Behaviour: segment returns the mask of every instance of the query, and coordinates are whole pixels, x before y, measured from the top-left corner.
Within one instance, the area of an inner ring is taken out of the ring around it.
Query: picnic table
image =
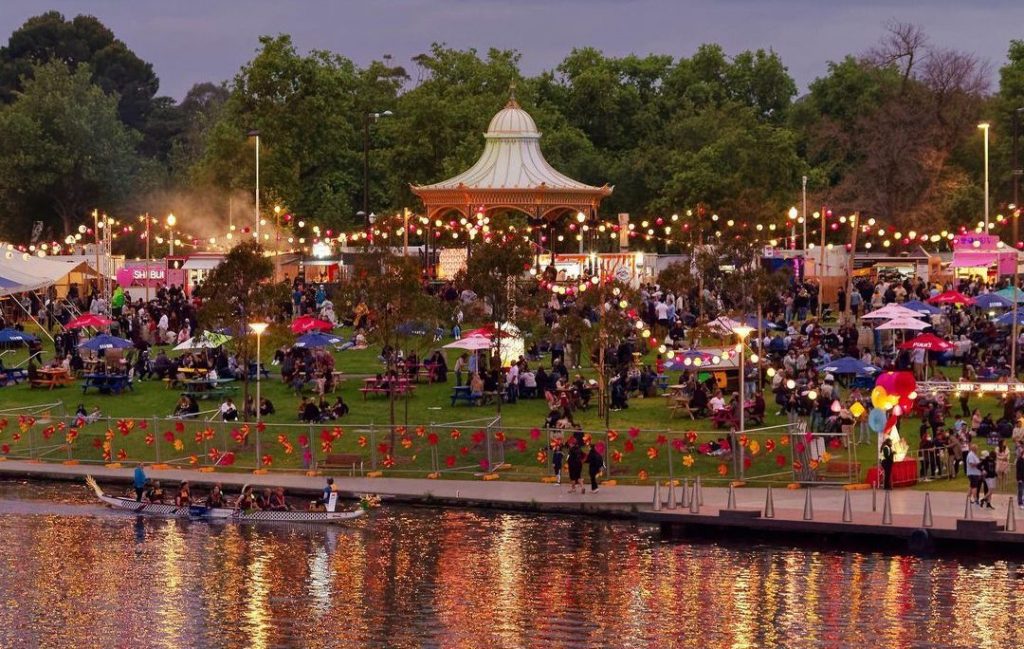
[[[249,379],[255,379],[257,374],[257,369],[255,361],[249,361]],[[259,363],[258,372],[263,378],[269,378],[270,376],[269,371],[265,367],[263,363]]]
[[[27,372],[24,368],[2,368],[0,371],[0,386],[4,386],[11,382],[18,384],[20,380],[27,380],[28,377]]]
[[[227,396],[236,391],[236,386],[229,385],[234,379],[194,379],[181,382],[184,388],[182,395],[192,397],[198,400],[220,398]]]
[[[390,394],[403,395],[408,393],[412,393],[415,389],[415,385],[406,378],[401,377],[388,380],[388,386],[378,385],[376,377],[369,377],[364,380],[364,387],[359,389],[365,401],[368,394]]]
[[[71,384],[73,380],[70,371],[62,367],[51,368],[47,367],[36,369],[36,378],[30,381],[30,387],[34,388],[39,387],[45,387],[51,390],[55,387],[61,387]]]
[[[121,394],[125,389],[134,390],[130,378],[125,374],[110,374],[90,373],[83,376],[84,381],[82,387],[83,394],[87,392],[88,388],[94,387],[101,393]]]
[[[667,402],[667,406],[670,412],[670,418],[679,413],[686,413],[691,419],[695,419],[694,414],[690,406],[691,395],[687,391],[689,386],[685,384],[668,385],[666,394]]]
[[[455,406],[458,401],[463,401],[470,405],[475,405],[482,396],[479,394],[473,394],[471,391],[470,386],[466,385],[454,386],[451,396],[451,406]]]

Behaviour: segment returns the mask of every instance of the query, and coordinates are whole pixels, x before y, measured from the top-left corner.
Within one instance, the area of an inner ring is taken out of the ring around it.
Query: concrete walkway
[[[736,528],[771,535],[828,535],[840,539],[850,536],[906,539],[926,528],[931,537],[953,541],[978,541],[998,543],[1024,543],[1024,518],[1016,531],[1004,531],[1010,502],[1015,516],[1022,513],[1008,494],[993,497],[994,510],[970,506],[970,520],[965,520],[965,494],[957,492],[930,492],[931,526],[924,519],[926,491],[900,490],[890,492],[891,524],[883,520],[885,492],[820,487],[809,489],[773,489],[774,518],[765,517],[766,488],[735,488],[735,510],[728,509],[728,488],[703,487],[703,502],[698,513],[682,505],[682,488],[674,490],[676,507],[667,506],[668,490],[661,489],[662,507],[653,507],[654,486],[607,486],[594,493],[568,493],[568,486],[533,482],[350,477],[336,476],[334,482],[343,495],[376,494],[401,502],[426,503],[450,506],[483,506],[555,513],[584,513],[633,517],[660,525],[668,532],[705,528],[737,532]],[[325,478],[293,474],[205,473],[188,469],[147,470],[149,477],[172,485],[184,480],[202,485],[220,482],[231,496],[245,483],[259,487],[284,487],[291,495],[316,495],[323,489]],[[88,473],[102,482],[130,482],[134,467],[112,468],[97,466],[52,464],[11,460],[0,462],[0,476],[45,479],[79,480]],[[851,521],[842,521],[846,495],[850,495]],[[811,499],[812,519],[807,521],[804,516],[808,493]]]

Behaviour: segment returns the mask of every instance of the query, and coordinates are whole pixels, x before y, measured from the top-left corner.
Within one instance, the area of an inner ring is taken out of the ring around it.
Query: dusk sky
[[[341,0],[179,0],[173,1],[135,0],[1,0],[0,5],[0,37],[5,44],[9,34],[31,16],[53,8],[69,17],[81,13],[96,15],[141,57],[153,64],[160,81],[160,92],[180,99],[194,82],[229,80],[255,52],[260,34],[289,33],[300,50],[329,49],[362,64],[389,53],[416,78],[410,57],[426,50],[434,40],[459,48],[515,48],[522,53],[522,70],[529,75],[555,66],[575,46],[595,46],[610,55],[661,53],[688,57],[700,43],[718,42],[731,54],[747,49],[771,48],[778,52],[801,88],[825,72],[827,61],[865,50],[876,42],[888,20],[915,22],[923,27],[935,45],[970,51],[992,63],[993,88],[1010,40],[1024,38],[1024,0],[977,0],[970,2],[943,0],[906,0],[843,2],[828,0]]]

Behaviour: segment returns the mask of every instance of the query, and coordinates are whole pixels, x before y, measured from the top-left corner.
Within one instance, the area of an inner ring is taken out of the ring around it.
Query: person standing
[[[554,447],[552,455],[552,464],[556,485],[560,485],[560,481],[564,458],[563,445],[559,444]]]
[[[968,453],[966,457],[966,472],[969,482],[969,501],[974,504],[978,504],[978,498],[982,475],[980,464],[980,459],[977,453],[977,444],[970,444]]]
[[[581,482],[583,459],[582,452],[578,444],[574,443],[570,443],[568,458],[568,467],[571,486],[570,493],[575,493],[578,485],[583,491]]]
[[[984,497],[980,499],[979,505],[991,509],[995,509],[991,503],[991,499],[996,487],[997,476],[996,469],[996,460],[995,455],[986,450],[981,453],[981,460],[980,467],[984,483],[985,491]]]
[[[140,461],[137,465],[134,471],[133,484],[136,495],[136,501],[141,502],[147,481],[147,477],[144,471],[143,465]]]
[[[884,490],[892,490],[892,470],[894,463],[894,453],[891,438],[887,438],[883,443],[881,449],[881,466],[883,471],[884,479],[883,486]]]
[[[603,468],[603,457],[597,449],[596,444],[591,444],[586,460],[588,464],[592,492],[597,492],[599,488],[597,478],[600,472]]]
[[[1016,449],[1016,458],[1015,467],[1017,486],[1017,500],[1019,509],[1024,509],[1024,445],[1017,444]]]

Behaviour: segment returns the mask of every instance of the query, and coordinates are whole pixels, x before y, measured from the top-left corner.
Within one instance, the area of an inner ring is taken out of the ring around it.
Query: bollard
[[[844,505],[842,515],[842,522],[851,523],[853,519],[852,516],[852,509],[850,493],[849,491],[844,491],[845,496],[844,499]]]
[[[764,517],[769,519],[775,517],[773,498],[772,486],[770,484],[767,489],[766,496],[766,500],[764,513]]]
[[[653,500],[652,504],[654,511],[660,511],[662,506],[661,501],[660,482],[655,482],[654,487]]]
[[[877,511],[877,478],[876,481],[872,482],[872,512]]]
[[[890,497],[890,491],[886,490],[883,504],[882,525],[892,525],[893,521],[892,517]]]
[[[690,495],[690,507],[689,511],[693,514],[700,514],[700,506],[699,495],[697,492],[699,485],[695,482]]]
[[[690,487],[688,478],[686,478],[683,485],[681,489],[680,498],[680,507],[685,508],[689,506],[689,494],[688,492]]]
[[[673,510],[676,508],[676,500],[675,493],[676,491],[674,483],[670,480],[667,482],[668,492],[668,509]]]
[[[1014,498],[1010,497],[1008,500],[1008,507],[1004,531],[1011,532],[1016,532],[1016,526],[1014,506]]]
[[[964,519],[969,520],[973,520],[973,511],[971,505],[970,495],[968,494],[965,505]]]
[[[735,488],[731,483],[729,486],[727,506],[726,509],[729,510],[736,510]]]
[[[805,497],[805,502],[803,514],[803,520],[808,521],[813,521],[813,506],[812,502],[811,489],[807,487]]]
[[[698,475],[696,479],[695,488],[695,492],[698,499],[698,505],[703,507],[704,501],[702,488],[701,481],[701,477]]]
[[[933,520],[932,509],[930,501],[930,493],[926,492],[925,496],[922,526],[926,528],[929,528],[933,526]]]

